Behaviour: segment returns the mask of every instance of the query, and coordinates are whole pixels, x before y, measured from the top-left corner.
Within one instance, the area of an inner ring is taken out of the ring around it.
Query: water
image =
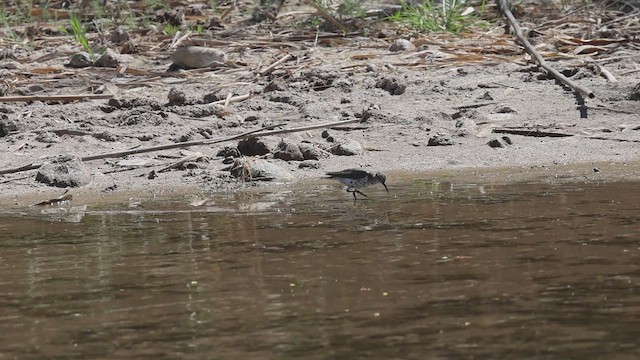
[[[148,202],[116,212],[92,207],[73,209],[30,208],[19,214],[0,214],[0,359],[140,359],[395,358],[399,359],[476,358],[596,358],[637,359],[640,355],[640,195],[638,183],[486,186],[418,181],[391,188],[391,196],[372,187],[367,200],[354,203],[350,195],[331,188],[296,189],[280,194],[242,194],[214,197],[200,206]]]

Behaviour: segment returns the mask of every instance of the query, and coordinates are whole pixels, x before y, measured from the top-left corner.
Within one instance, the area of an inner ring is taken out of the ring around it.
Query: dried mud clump
[[[62,157],[42,165],[38,170],[35,180],[42,183],[52,186],[64,188],[67,187],[78,187],[86,185],[90,182],[91,176],[89,171],[80,159],[79,157]]]
[[[376,82],[375,87],[380,88],[387,91],[392,95],[401,95],[405,92],[407,85],[402,83],[395,78],[381,78]]]

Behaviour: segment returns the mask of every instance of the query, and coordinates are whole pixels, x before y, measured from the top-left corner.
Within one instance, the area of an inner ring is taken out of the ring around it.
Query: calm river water
[[[147,201],[136,207],[117,209],[24,208],[24,212],[0,214],[0,359],[325,359],[338,358],[397,359],[528,358],[551,359],[640,359],[640,183],[542,185],[538,184],[488,185],[437,183],[419,180],[390,187],[391,195],[378,188],[366,189],[368,199],[354,203],[351,195],[331,187],[295,188],[284,193],[238,193],[215,196],[197,207],[184,200],[165,203]]]

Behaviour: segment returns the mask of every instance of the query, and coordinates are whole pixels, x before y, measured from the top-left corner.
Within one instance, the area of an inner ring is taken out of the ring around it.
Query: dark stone
[[[207,93],[203,98],[203,102],[206,103],[211,103],[216,102],[222,100],[216,93]]]
[[[266,143],[260,139],[256,138],[250,138],[244,139],[239,141],[237,147],[241,154],[247,156],[254,156],[258,155],[259,156],[268,154],[271,151]]]
[[[493,148],[501,148],[505,146],[497,139],[494,139],[490,141],[486,144]]]
[[[633,88],[628,97],[630,99],[628,100],[639,101],[640,99],[640,82],[633,87]]]
[[[508,145],[512,145],[513,143],[511,139],[507,136],[503,136],[502,138],[504,142]]]
[[[110,36],[111,42],[116,43],[122,43],[128,41],[130,37],[128,32],[122,27],[118,26],[118,27],[111,31]]]
[[[428,146],[447,146],[454,145],[454,143],[452,139],[448,136],[444,135],[435,135],[428,139],[427,147]]]
[[[0,122],[0,137],[4,137],[12,132],[18,131],[18,127],[16,123],[13,121],[3,120],[1,121]]]
[[[90,183],[91,175],[82,162],[79,157],[62,157],[51,162],[48,162],[42,165],[38,170],[35,180],[42,183],[52,186],[64,188],[69,187],[79,187]]]
[[[222,163],[225,164],[231,164],[235,162],[235,158],[231,156],[229,156],[224,159],[223,159]]]
[[[88,67],[93,65],[93,61],[90,54],[89,54],[85,52],[75,53],[71,58],[70,61],[67,65],[68,67],[77,68],[83,68]]]
[[[185,104],[187,100],[184,92],[174,87],[175,88],[171,88],[168,94],[168,100],[170,105],[180,105]]]
[[[107,49],[104,53],[97,58],[94,65],[97,67],[113,68],[117,68],[120,62],[119,59],[119,55],[111,49]]]
[[[517,113],[517,111],[511,107],[509,106],[502,106],[496,109],[496,113],[500,113],[504,114],[511,113]]]

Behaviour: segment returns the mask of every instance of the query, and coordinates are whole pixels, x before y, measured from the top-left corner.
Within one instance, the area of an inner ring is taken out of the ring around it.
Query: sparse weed
[[[176,34],[180,29],[180,28],[178,25],[166,24],[164,28],[164,33],[167,35],[172,36]]]
[[[89,43],[86,35],[87,31],[85,26],[75,14],[70,17],[70,24],[74,37],[80,44],[90,56],[92,60],[96,60],[92,49]]]
[[[388,20],[407,24],[416,29],[421,31],[434,32],[441,31],[455,33],[459,33],[464,31],[477,20],[472,13],[468,12],[468,8],[463,1],[457,0],[443,0],[440,4],[432,0],[423,0],[421,4],[417,6],[411,5],[403,2],[402,9],[395,14],[387,18]]]

